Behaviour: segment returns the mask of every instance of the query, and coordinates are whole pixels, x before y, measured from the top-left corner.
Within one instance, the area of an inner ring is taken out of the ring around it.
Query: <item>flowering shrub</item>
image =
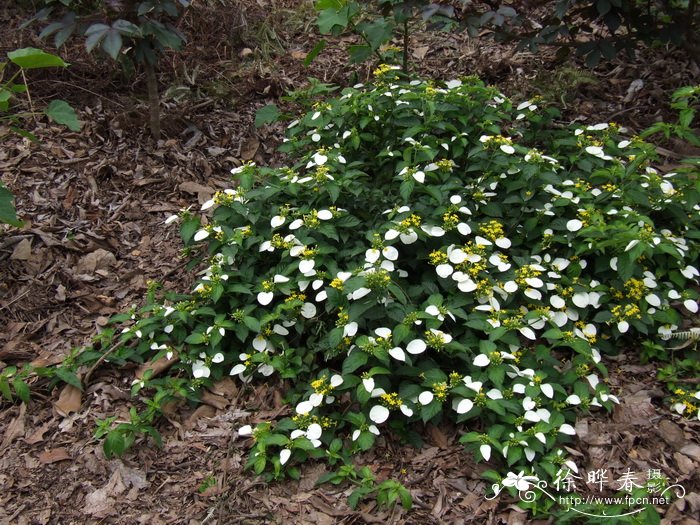
[[[171,360],[170,375],[191,376],[191,393],[229,374],[244,383],[274,376],[287,380],[290,417],[239,429],[255,441],[248,464],[258,473],[299,475],[295,464],[311,457],[327,457],[332,464],[347,451],[369,450],[378,435],[391,431],[410,437],[417,424],[451,418],[466,430],[460,439],[478,459],[507,465],[506,469],[553,477],[564,463],[575,469],[561,447],[573,437],[576,412],[610,407],[619,399],[607,386],[602,354],[619,352],[632,335],[651,338],[678,328],[684,308],[697,313],[697,247],[700,195],[695,177],[681,171],[662,175],[650,165],[655,149],[636,137],[624,139],[616,124],[556,128],[534,100],[515,102],[472,77],[443,84],[404,79],[390,66],[378,68],[375,84],[346,88],[339,98],[316,103],[306,115],[290,124],[284,148],[295,164],[274,170],[249,164],[233,170],[236,183],[204,204],[205,222],[183,211],[182,236],[191,253],[200,253],[205,266],[190,297],[152,298],[144,308],[118,318],[129,323],[111,360]],[[161,380],[145,376],[136,383],[135,390],[157,386]]]

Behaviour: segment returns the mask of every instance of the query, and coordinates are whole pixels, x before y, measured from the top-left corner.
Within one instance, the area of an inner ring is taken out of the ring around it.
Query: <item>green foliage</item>
[[[404,509],[408,510],[412,509],[412,498],[408,489],[399,482],[394,480],[386,480],[377,484],[376,477],[370,468],[366,466],[360,468],[347,462],[336,471],[325,474],[317,480],[317,484],[329,483],[338,485],[344,482],[348,482],[356,486],[348,498],[348,504],[352,509],[356,509],[360,502],[374,495],[379,507],[393,507],[396,503],[400,503]]]
[[[381,432],[392,432],[413,443],[421,424],[449,419],[470,429],[460,440],[479,461],[491,461],[502,472],[524,472],[552,479],[568,461],[564,447],[572,437],[577,413],[610,408],[619,399],[608,388],[602,354],[620,352],[632,336],[651,340],[681,323],[681,307],[697,313],[699,185],[693,166],[663,175],[652,166],[655,148],[638,138],[624,138],[616,125],[603,123],[569,129],[551,124],[556,111],[540,109],[534,100],[515,102],[471,76],[445,84],[406,79],[392,66],[379,66],[375,83],[344,89],[339,97],[321,101],[292,96],[310,110],[289,125],[284,146],[292,165],[273,169],[247,164],[231,171],[235,182],[201,207],[210,216],[203,225],[190,211],[183,212],[181,234],[194,266],[203,267],[192,293],[184,298],[150,287],[145,305],[115,317],[110,332],[119,339],[106,358],[114,363],[174,360],[166,378],[145,377],[135,382],[131,393],[155,392],[144,413],[114,427],[112,421],[101,426],[101,437],[115,431],[105,452],[114,455],[128,448],[137,432],[150,432],[163,399],[196,399],[197,392],[229,374],[244,383],[275,377],[287,381],[286,400],[294,415],[238,429],[240,435],[253,437],[247,467],[269,479],[299,476],[299,463],[322,458],[340,466],[337,481],[352,478],[347,455],[370,449]],[[356,502],[373,492],[383,504],[409,503],[406,492],[394,481],[366,487],[360,472]],[[316,83],[306,96],[329,89]]]
[[[39,33],[41,38],[53,37],[55,47],[60,48],[73,35],[84,36],[86,51],[91,52],[98,48],[115,60],[142,63],[156,64],[157,53],[166,49],[180,50],[185,38],[175,25],[169,22],[179,16],[182,9],[189,6],[189,0],[149,0],[119,4],[102,1],[87,2],[66,0],[44,0],[44,7],[28,22],[53,20]]]
[[[402,63],[404,72],[408,72],[408,64],[410,36],[416,26],[429,22],[432,28],[444,29],[454,25],[454,7],[426,0],[378,0],[367,2],[360,2],[341,0],[318,0],[315,5],[318,12],[317,23],[320,33],[338,36],[348,31],[360,37],[363,43],[350,45],[348,51],[351,64],[362,62],[371,58]],[[326,41],[322,39],[314,48],[307,58],[308,64],[326,45]],[[394,47],[389,45],[395,37],[402,41],[402,47]]]
[[[7,52],[8,61],[0,62],[0,123],[9,124],[9,128],[13,131],[32,140],[36,140],[35,136],[18,126],[21,121],[38,114],[33,107],[28,111],[16,111],[11,104],[18,95],[26,96],[30,104],[29,92],[25,77],[25,71],[52,67],[68,67],[66,63],[59,57],[35,48],[23,48]],[[74,131],[78,131],[81,126],[74,109],[67,103],[61,100],[53,100],[42,112],[56,123],[64,125]],[[18,220],[14,203],[14,196],[0,180],[0,222],[14,226],[20,227],[23,223]],[[8,64],[13,64],[16,69],[6,81],[3,76],[10,70]]]

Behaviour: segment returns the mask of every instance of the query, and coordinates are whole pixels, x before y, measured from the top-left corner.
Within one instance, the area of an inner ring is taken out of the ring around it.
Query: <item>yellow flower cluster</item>
[[[611,312],[617,322],[623,321],[629,319],[641,318],[641,312],[638,306],[633,304],[628,304],[626,305],[617,305],[612,308]]]
[[[492,220],[484,224],[480,225],[479,229],[482,234],[487,238],[493,241],[500,238],[504,237],[503,225],[499,222],[495,220]]]
[[[338,314],[338,318],[336,322],[336,326],[340,327],[341,326],[345,326],[349,321],[349,314],[341,307],[340,306]]]
[[[440,333],[436,333],[428,330],[424,333],[425,337],[425,341],[427,346],[437,351],[439,351],[443,349],[445,345],[445,342],[442,335]]]
[[[452,172],[453,168],[455,165],[454,161],[450,159],[442,159],[438,161],[437,160],[436,164],[440,170]]]
[[[591,189],[591,185],[589,182],[585,181],[582,179],[577,179],[574,186],[576,188],[583,191],[587,191]]]
[[[404,229],[412,228],[416,228],[420,226],[422,221],[421,217],[416,214],[412,214],[406,218],[401,221],[400,226]]]
[[[264,292],[270,292],[274,290],[274,285],[273,281],[268,280],[264,280],[262,283],[262,287]]]
[[[292,292],[290,295],[285,298],[285,303],[289,303],[295,301],[299,301],[303,302],[306,300],[306,296],[304,293],[298,292]]]
[[[626,296],[631,299],[635,300],[639,300],[646,295],[647,288],[642,280],[632,278],[624,283],[624,287],[626,291]]]
[[[463,377],[462,375],[456,372],[452,372],[449,376],[449,384],[451,388],[452,388],[459,385],[462,381]]]
[[[453,213],[444,213],[442,219],[443,217],[443,229],[446,231],[450,231],[456,228],[460,221],[459,216]]]
[[[335,278],[330,282],[329,286],[337,290],[342,290],[344,285],[343,281],[339,278]]]
[[[395,409],[399,408],[403,403],[402,399],[400,398],[398,393],[394,392],[390,393],[385,393],[380,396],[380,402],[386,407],[390,409]]]
[[[438,250],[436,250],[429,253],[428,258],[431,265],[437,266],[445,263],[449,260],[447,254]]]
[[[526,279],[539,277],[543,273],[539,270],[537,270],[530,265],[526,265],[516,270],[516,277],[515,281],[519,286],[526,287],[528,286]]]
[[[449,388],[447,383],[443,382],[434,384],[432,388],[434,396],[438,401],[443,402],[447,399],[448,392]]]
[[[377,290],[386,288],[391,282],[391,277],[388,271],[383,269],[380,269],[374,272],[367,273],[365,277],[367,284],[368,288],[372,290]]]
[[[327,378],[325,376],[315,380],[310,383],[311,386],[317,394],[325,396],[330,394],[334,388],[328,382]]]
[[[392,72],[393,72],[397,69],[396,66],[394,66],[387,64],[380,64],[373,72],[373,76],[379,77],[387,75],[387,73]],[[394,77],[397,75],[394,73]]]
[[[277,249],[289,249],[293,246],[292,242],[288,242],[284,240],[284,239],[281,235],[277,233],[272,236],[271,242],[272,246]]]
[[[307,259],[313,259],[317,254],[317,250],[312,248],[306,248],[301,254],[301,258],[306,260]]]

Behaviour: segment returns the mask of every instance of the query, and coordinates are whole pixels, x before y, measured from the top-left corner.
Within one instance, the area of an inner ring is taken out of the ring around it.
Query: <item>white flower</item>
[[[288,461],[291,455],[291,450],[289,449],[282,449],[280,453],[280,464],[283,465]]]
[[[464,399],[455,398],[452,403],[452,408],[459,414],[464,414],[469,412],[473,408],[474,404],[471,399],[462,398]]]
[[[198,242],[205,239],[209,236],[210,232],[208,230],[204,229],[199,229],[194,236],[194,241]]]
[[[569,435],[575,435],[576,433],[575,429],[569,424],[564,424],[559,428],[559,432]]]
[[[257,295],[257,299],[260,304],[264,306],[269,304],[272,300],[274,295],[273,292],[259,292]]]
[[[398,347],[394,347],[388,351],[389,355],[395,359],[399,361],[405,361],[405,354],[402,348]]]
[[[490,365],[490,361],[489,357],[485,354],[479,354],[474,358],[473,363],[474,366],[483,367]]]
[[[313,318],[316,314],[317,310],[316,306],[312,303],[304,303],[300,311],[301,315],[305,318],[309,319]]]
[[[284,216],[276,215],[278,216],[274,216],[271,220],[271,227],[274,228],[281,226],[285,223],[286,219]]]
[[[425,173],[422,171],[417,171],[412,174],[412,176],[416,181],[420,183],[424,183],[425,179]]]
[[[419,395],[418,400],[420,404],[425,406],[426,405],[430,404],[433,400],[434,396],[432,392],[428,391],[424,391]]]
[[[579,230],[583,227],[583,222],[577,219],[572,219],[567,222],[566,226],[567,230],[571,232],[575,232]]]
[[[379,259],[380,255],[381,252],[377,249],[372,248],[365,251],[365,261],[368,263],[374,263]]]
[[[375,405],[370,411],[369,416],[370,420],[375,423],[380,424],[384,422],[388,419],[390,411],[385,407],[381,405]]]
[[[333,213],[329,210],[326,209],[318,211],[316,215],[319,220],[323,220],[325,221],[329,220],[333,218]]]
[[[358,323],[353,321],[345,325],[343,331],[343,337],[352,337],[357,333],[358,327]]]
[[[689,265],[683,269],[681,270],[681,274],[688,279],[693,279],[700,276],[700,273],[697,268]]]
[[[375,382],[373,378],[369,377],[371,378],[366,378],[362,379],[362,382],[365,389],[368,393],[370,393],[374,390],[375,386]]]
[[[196,378],[207,378],[210,376],[211,372],[209,368],[203,360],[198,360],[193,363],[192,367],[193,377]]]
[[[524,491],[528,489],[530,485],[535,483],[539,479],[535,476],[524,475],[523,470],[517,474],[510,472],[507,475],[502,481],[503,486],[510,487],[515,487],[519,491]]]
[[[241,436],[248,436],[252,435],[253,431],[251,425],[244,425],[238,429],[238,435]]]
[[[415,339],[407,344],[406,351],[410,354],[415,355],[423,353],[427,347],[426,343],[420,339]]]
[[[295,410],[297,414],[301,415],[305,415],[312,411],[314,407],[314,405],[309,401],[302,401],[297,405]]]
[[[357,300],[362,298],[371,293],[371,289],[365,287],[361,287],[356,290],[350,294],[350,298],[353,300]]]
[[[579,396],[574,394],[571,395],[566,398],[565,402],[568,404],[573,405],[577,405],[581,404],[581,400]]]
[[[397,249],[392,246],[388,246],[382,249],[382,254],[387,260],[392,261],[396,261],[398,258],[399,253]]]
[[[303,275],[307,275],[308,274],[313,270],[315,265],[315,261],[312,259],[304,259],[299,262],[299,270]]]
[[[515,153],[515,150],[511,145],[507,144],[503,144],[501,145],[500,146],[500,150],[509,155]]]
[[[487,444],[482,444],[479,449],[481,454],[485,461],[489,461],[491,454],[491,446]]]

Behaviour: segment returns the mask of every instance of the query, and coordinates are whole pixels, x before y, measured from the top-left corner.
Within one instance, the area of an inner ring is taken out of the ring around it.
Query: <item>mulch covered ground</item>
[[[348,69],[341,42],[307,68],[301,63],[316,41],[309,2],[252,0],[229,7],[214,1],[192,8],[180,23],[190,39],[183,53],[167,55],[160,68],[164,138],[156,143],[148,137],[144,79],[125,78],[108,63],[84,54],[78,41],[61,53],[73,65],[67,70],[29,78],[35,105],[59,95],[77,108],[85,127],[76,134],[42,120],[24,123],[41,141],[33,144],[0,128],[0,174],[14,194],[25,227],[0,229],[0,366],[29,362],[42,365],[60,363],[72,350],[89,344],[110,316],[140,302],[151,279],[172,290],[189,291],[193,277],[185,271],[177,227],[163,225],[165,218],[190,205],[195,210],[218,189],[228,187],[230,169],[249,159],[263,165],[283,162],[276,150],[283,126],[254,128],[255,110],[314,76],[325,82],[348,83]],[[0,402],[0,524],[82,523],[147,524],[214,523],[279,524],[388,523],[533,523],[506,493],[492,501],[483,498],[490,486],[479,475],[489,466],[475,463],[458,442],[460,430],[448,425],[424,428],[425,447],[419,451],[382,436],[372,451],[358,458],[358,464],[369,465],[380,479],[399,479],[412,493],[414,509],[380,509],[369,499],[353,511],[346,505],[351,486],[314,485],[325,465],[306,465],[301,481],[268,484],[243,469],[248,445],[234,431],[243,424],[277,417],[284,412],[278,384],[244,387],[230,379],[220,383],[201,407],[179,407],[162,420],[163,449],[141,440],[121,459],[106,460],[94,435],[95,421],[116,414],[127,420],[133,370],[102,368],[93,373],[79,409],[35,379],[29,406]],[[673,89],[700,80],[697,64],[679,52],[643,49],[632,59],[623,56],[597,69],[588,81],[575,80],[544,53],[538,56],[462,35],[414,34],[414,62],[424,75],[443,79],[475,73],[512,96],[542,95],[564,106],[564,120],[591,124],[612,119],[638,132],[659,118],[671,119],[667,101]],[[700,422],[686,420],[669,411],[653,365],[642,365],[633,341],[629,350],[608,362],[611,384],[623,402],[612,415],[601,413],[582,418],[569,451],[580,467],[646,472],[655,468],[686,489],[686,498],[659,509],[666,523],[696,524],[700,515]],[[42,45],[31,30],[17,31],[22,14],[6,7],[1,13],[0,54],[16,48]],[[688,152],[673,142],[663,144],[663,162],[671,165]],[[368,78],[369,65],[355,68],[360,79]]]

